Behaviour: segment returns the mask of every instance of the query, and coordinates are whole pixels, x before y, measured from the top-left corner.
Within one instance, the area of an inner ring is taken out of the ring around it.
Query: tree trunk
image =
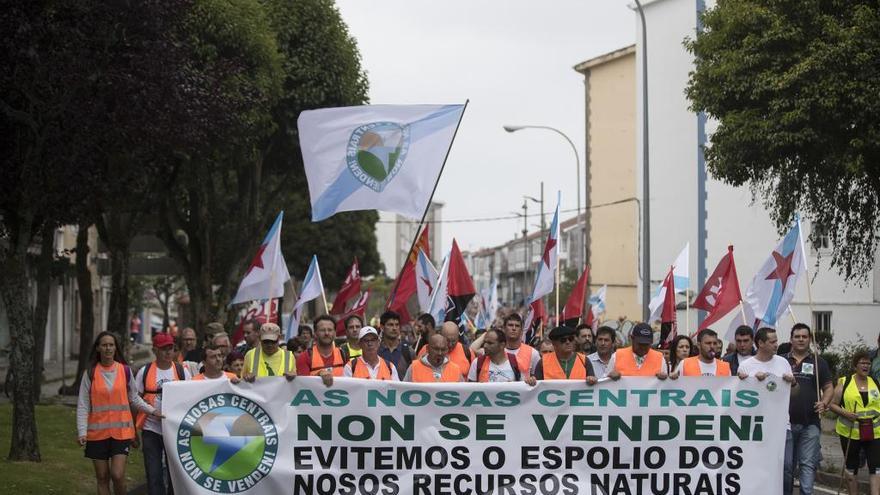
[[[40,399],[43,376],[44,353],[48,318],[50,291],[52,282],[51,277],[51,268],[54,255],[54,236],[55,232],[54,225],[47,223],[43,228],[41,234],[41,249],[36,268],[37,294],[36,303],[34,310],[34,351],[33,360],[34,396],[36,401]]]
[[[80,331],[79,354],[76,377],[70,388],[71,394],[77,394],[83,374],[89,366],[89,361],[93,346],[94,334],[94,315],[92,279],[88,266],[89,247],[88,242],[88,231],[89,225],[80,224],[76,241],[76,264],[75,262],[77,284],[80,302]]]
[[[12,347],[10,357],[10,365],[15,378],[13,389],[13,408],[10,449],[8,459],[12,461],[26,461],[39,462],[41,458],[39,447],[35,414],[35,401],[33,381],[34,343],[33,315],[28,296],[28,281],[26,269],[27,249],[32,239],[30,231],[32,219],[27,214],[15,219],[7,219],[10,223],[17,221],[17,235],[12,238],[8,249],[0,249],[0,293],[7,311]]]
[[[99,215],[96,224],[100,237],[109,250],[111,270],[111,290],[108,313],[107,330],[117,334],[122,347],[121,351],[124,355],[130,341],[129,336],[129,292],[128,287],[129,277],[130,255],[129,245],[135,229],[133,224],[139,219],[139,214],[122,212],[109,212]]]

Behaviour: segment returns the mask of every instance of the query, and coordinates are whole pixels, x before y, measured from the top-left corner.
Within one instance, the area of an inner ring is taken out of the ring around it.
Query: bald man
[[[464,382],[462,370],[448,358],[449,346],[448,340],[442,334],[434,334],[429,337],[427,346],[428,350],[426,354],[412,362],[406,373],[404,381],[418,383],[451,382]]]
[[[445,337],[448,344],[448,352],[447,356],[449,360],[457,365],[462,372],[463,377],[463,381],[466,381],[466,375],[471,365],[473,356],[470,348],[464,346],[460,341],[460,336],[459,327],[453,322],[449,321],[443,323],[439,334]],[[428,346],[424,346],[419,352],[418,357],[424,356],[428,350]]]

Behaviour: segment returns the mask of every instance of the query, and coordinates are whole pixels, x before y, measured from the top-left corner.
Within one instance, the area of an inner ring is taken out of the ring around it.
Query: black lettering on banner
[[[535,484],[533,484],[537,482],[537,477],[531,474],[527,474],[520,477],[520,485],[522,486],[522,490],[520,492],[521,495],[535,495],[537,492],[537,488]]]
[[[557,495],[559,491],[560,482],[556,476],[552,474],[546,474],[541,477],[540,482],[540,489],[542,495]]]
[[[572,474],[565,474],[562,478],[563,491],[562,489],[563,495],[573,495],[578,493],[578,477]]]
[[[448,453],[444,448],[437,446],[433,446],[426,451],[425,460],[425,464],[432,469],[443,469],[446,465],[448,461]]]
[[[465,495],[469,495],[474,491],[468,487],[472,480],[471,476],[467,474],[457,475],[454,479],[454,486],[455,484],[454,493],[456,494]],[[464,485],[464,487],[461,486]]]
[[[451,454],[453,459],[450,464],[452,468],[460,470],[467,469],[470,467],[470,454],[468,448],[463,446],[456,446],[451,450]]]
[[[538,453],[539,447],[535,446],[521,446],[521,469],[536,469],[540,468],[538,459],[539,459]]]
[[[728,451],[728,455],[729,461],[727,465],[728,469],[740,469],[743,465],[743,459],[741,455],[743,451],[741,447],[731,447]]]
[[[339,476],[339,487],[338,491],[339,495],[354,495],[356,492],[356,487],[354,483],[355,477],[352,473],[344,473]]]
[[[413,494],[430,495],[431,493],[430,487],[431,483],[431,477],[426,474],[413,474]]]
[[[399,481],[397,475],[391,474],[385,474],[382,479],[383,486],[382,493],[384,495],[398,495],[400,490],[398,482]]]
[[[609,464],[610,458],[610,453],[606,448],[600,447],[596,447],[589,450],[587,458],[588,465],[593,469],[604,469]]]
[[[300,471],[310,470],[313,469],[313,464],[310,463],[311,457],[311,447],[294,447],[293,451],[294,459],[294,466],[295,470]]]
[[[496,446],[492,446],[485,449],[482,456],[483,465],[488,469],[493,470],[497,470],[504,466],[506,460],[504,450],[500,447]]]
[[[645,452],[644,459],[645,467],[651,469],[659,469],[664,465],[666,460],[665,456],[665,452],[662,448],[655,446],[648,448]]]

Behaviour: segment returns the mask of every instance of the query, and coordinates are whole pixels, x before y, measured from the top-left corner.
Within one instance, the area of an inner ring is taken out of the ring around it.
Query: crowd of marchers
[[[142,446],[149,495],[172,493],[162,435],[162,384],[178,380],[228,380],[234,383],[275,377],[293,381],[297,376],[317,376],[330,388],[337,377],[424,383],[445,382],[524,382],[532,387],[542,380],[577,380],[592,388],[605,381],[635,376],[674,380],[695,376],[736,377],[761,381],[779,379],[792,385],[784,457],[784,494],[791,494],[796,476],[801,494],[811,495],[820,460],[821,415],[837,414],[836,430],[843,450],[851,493],[857,493],[855,475],[866,462],[870,475],[872,495],[880,494],[880,386],[871,371],[880,368],[878,354],[857,353],[852,360],[856,372],[833,383],[828,364],[811,349],[812,331],[806,324],[796,323],[790,331],[788,352],[780,353],[776,329],[739,326],[727,354],[722,356],[720,339],[715,331],[705,328],[693,338],[679,334],[668,347],[654,345],[655,331],[646,323],[635,324],[627,337],[630,345],[624,346],[617,332],[608,326],[556,326],[545,337],[525,343],[522,317],[515,312],[502,317],[492,328],[469,334],[452,321],[438,326],[430,314],[422,314],[404,330],[399,314],[389,311],[381,315],[376,329],[355,315],[344,319],[345,338],[337,339],[337,321],[330,315],[319,315],[310,326],[300,325],[298,336],[284,343],[279,325],[248,320],[242,324],[244,340],[234,346],[221,324],[209,324],[205,342],[199,346],[194,329],[186,328],[176,336],[163,332],[152,337],[154,360],[133,373],[122,357],[114,333],[102,332],[94,342],[91,367],[83,375],[77,412],[78,440],[95,466],[99,493],[126,493],[124,465],[130,448]]]

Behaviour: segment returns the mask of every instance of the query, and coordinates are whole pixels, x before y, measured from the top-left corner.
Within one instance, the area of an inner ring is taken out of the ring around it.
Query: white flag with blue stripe
[[[806,260],[800,226],[800,218],[796,216],[794,225],[777,246],[754,277],[745,295],[745,301],[753,312],[755,319],[760,321],[764,325],[775,328],[779,317],[786,312],[794,296],[798,281],[806,272]]]
[[[375,210],[394,212],[412,218],[419,218],[427,206],[464,110],[464,105],[368,105],[362,106],[321,109],[302,112],[298,119],[300,142],[312,206],[312,221],[317,222],[342,211]]]
[[[318,263],[317,256],[313,255],[298,298],[289,321],[286,333],[286,338],[289,339],[298,335],[298,329],[305,303],[322,296],[324,292],[323,284]],[[328,310],[325,307],[324,311]]]

